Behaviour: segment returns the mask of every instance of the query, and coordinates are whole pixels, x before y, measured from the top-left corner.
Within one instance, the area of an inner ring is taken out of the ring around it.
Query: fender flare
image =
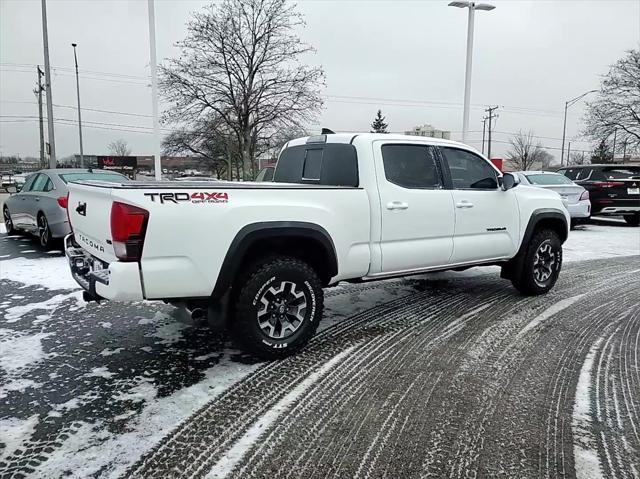
[[[556,209],[548,208],[541,208],[533,211],[530,217],[518,251],[518,255],[524,252],[538,224],[543,220],[550,219],[559,220],[565,225],[565,233],[560,238],[562,243],[564,243],[568,236],[569,225],[567,223],[566,217],[563,212]]]
[[[265,239],[277,237],[288,238],[304,238],[312,239],[320,244],[327,259],[327,268],[330,278],[338,274],[338,266],[336,250],[332,238],[324,228],[314,223],[290,221],[269,221],[249,224],[243,227],[236,235],[229,247],[225,256],[212,293],[212,299],[221,299],[230,287],[240,271],[242,263],[249,248],[257,242]]]

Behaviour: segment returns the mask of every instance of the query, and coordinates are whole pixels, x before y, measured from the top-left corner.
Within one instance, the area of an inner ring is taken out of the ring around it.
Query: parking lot
[[[0,246],[0,472],[7,477],[327,477],[638,477],[640,454],[640,231],[614,219],[578,227],[565,245],[565,263],[557,287],[545,296],[523,298],[491,267],[357,285],[343,285],[327,290],[325,321],[308,349],[293,358],[264,364],[234,349],[226,338],[194,325],[174,307],[157,303],[85,304],[59,251],[44,253],[33,238],[0,234]]]

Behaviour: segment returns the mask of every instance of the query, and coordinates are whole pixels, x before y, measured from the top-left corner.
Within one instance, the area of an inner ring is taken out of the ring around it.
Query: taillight
[[[579,201],[588,200],[589,198],[589,192],[590,191],[587,190],[583,191],[579,199]]]
[[[115,255],[122,261],[139,261],[141,257],[149,214],[147,210],[131,205],[119,202],[113,202],[110,217],[111,233]]]
[[[594,182],[593,185],[597,187],[608,188],[619,186],[624,186],[625,184],[624,182],[620,182],[611,181],[607,182]]]
[[[63,197],[58,197],[57,200],[58,203],[62,208],[67,209],[68,205],[68,195]]]

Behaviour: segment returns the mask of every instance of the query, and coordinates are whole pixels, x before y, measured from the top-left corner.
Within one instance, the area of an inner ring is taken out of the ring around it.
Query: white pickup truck
[[[215,327],[229,327],[240,344],[253,353],[266,358],[279,358],[301,349],[314,334],[323,313],[323,288],[344,281],[359,282],[481,265],[502,265],[502,274],[523,294],[543,294],[554,286],[562,265],[562,244],[568,236],[570,218],[558,193],[519,185],[516,176],[501,173],[488,160],[466,145],[446,140],[387,134],[329,134],[291,140],[281,151],[272,183],[202,182],[133,182],[121,183],[80,182],[69,185],[68,211],[73,234],[66,238],[65,247],[73,276],[85,290],[87,299],[124,301],[159,300],[184,305],[196,316],[208,315]]]

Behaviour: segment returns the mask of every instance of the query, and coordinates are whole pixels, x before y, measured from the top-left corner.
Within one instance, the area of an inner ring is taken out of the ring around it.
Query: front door
[[[519,209],[513,189],[504,192],[498,185],[498,172],[487,160],[468,150],[450,147],[440,147],[450,174],[455,211],[455,226],[453,254],[451,260],[452,264],[475,262],[508,258],[516,254],[519,238]]]
[[[380,241],[382,273],[386,274],[444,265],[448,264],[453,248],[454,218],[453,203],[451,191],[444,188],[444,181],[441,164],[436,147],[419,142],[381,142],[374,142],[374,154],[381,209],[382,224]]]

